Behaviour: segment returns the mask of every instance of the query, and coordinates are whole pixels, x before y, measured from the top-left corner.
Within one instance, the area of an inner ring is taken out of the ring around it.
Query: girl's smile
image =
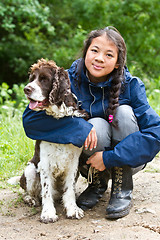
[[[116,46],[112,41],[108,39],[106,35],[103,35],[93,39],[87,51],[85,59],[85,65],[88,71],[88,74],[90,81],[97,83],[98,82],[102,82],[106,81],[107,77],[107,75],[111,73],[114,69],[114,68],[118,68],[117,60],[118,58],[118,50]]]
[[[93,65],[94,68],[98,70],[100,70],[104,68],[102,67],[97,65]]]

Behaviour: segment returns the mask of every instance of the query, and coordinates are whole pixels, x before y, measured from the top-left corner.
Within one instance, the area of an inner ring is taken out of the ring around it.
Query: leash
[[[88,177],[87,181],[90,185],[93,181],[93,174],[94,174],[99,171],[94,168],[90,166],[88,172]]]

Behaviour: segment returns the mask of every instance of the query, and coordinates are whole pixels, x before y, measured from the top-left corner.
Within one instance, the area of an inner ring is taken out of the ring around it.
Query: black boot
[[[89,171],[92,170],[91,176],[90,176],[92,181],[89,184],[86,190],[78,197],[77,201],[77,205],[84,210],[86,210],[94,207],[99,201],[103,194],[106,190],[108,186],[108,181],[110,177],[110,175],[109,171],[105,170],[106,171],[101,172],[97,170],[94,171],[91,167]],[[83,170],[82,172],[82,166],[81,168],[81,174],[86,177],[86,174],[85,175]]]
[[[131,201],[132,199],[133,182],[132,177],[132,172],[130,167],[128,166],[123,166],[122,168],[116,167],[115,166],[112,170],[112,183],[111,196],[109,202],[109,204],[106,210],[106,218],[109,219],[115,219],[123,217],[129,214],[130,209],[132,205]]]

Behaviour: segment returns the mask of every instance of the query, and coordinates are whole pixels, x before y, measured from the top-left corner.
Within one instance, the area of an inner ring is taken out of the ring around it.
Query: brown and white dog
[[[74,218],[81,219],[84,215],[83,210],[77,206],[75,196],[75,184],[78,168],[79,157],[83,149],[70,144],[59,144],[42,141],[36,141],[34,157],[28,164],[20,180],[20,185],[27,193],[25,201],[30,204],[36,205],[37,201],[42,198],[42,204],[41,221],[45,223],[51,222],[55,222],[58,218],[54,204],[54,200],[57,194],[57,190],[61,188],[63,193],[62,196],[63,202],[66,212],[66,216],[69,218]],[[88,115],[83,111],[78,109],[75,98],[70,89],[70,83],[67,72],[64,69],[57,66],[54,61],[47,61],[42,59],[31,66],[30,73],[29,82],[24,89],[25,94],[30,101],[29,106],[32,109],[37,111],[41,110],[45,110],[47,114],[51,115],[57,119],[67,116],[85,117]]]

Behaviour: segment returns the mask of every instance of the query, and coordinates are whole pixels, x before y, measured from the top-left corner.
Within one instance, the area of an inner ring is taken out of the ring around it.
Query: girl
[[[68,71],[69,76],[71,83],[72,92],[76,95],[82,109],[86,110],[90,117],[88,122],[83,119],[69,117],[57,120],[47,115],[43,111],[39,112],[32,111],[27,107],[23,115],[23,122],[25,131],[27,136],[33,139],[42,140],[59,143],[71,143],[80,147],[84,144],[84,149],[80,159],[80,173],[85,177],[89,176],[91,180],[86,190],[81,194],[77,200],[78,206],[85,210],[94,207],[107,189],[108,180],[112,177],[112,185],[110,199],[106,211],[106,218],[116,219],[127,215],[130,211],[132,198],[133,184],[132,175],[144,167],[147,162],[151,161],[160,150],[160,118],[149,105],[146,97],[144,85],[141,80],[136,77],[132,77],[125,65],[126,61],[126,46],[124,40],[118,31],[112,27],[107,27],[103,29],[92,31],[89,35],[84,46],[83,57],[75,61]],[[68,128],[64,127],[63,121]]]

